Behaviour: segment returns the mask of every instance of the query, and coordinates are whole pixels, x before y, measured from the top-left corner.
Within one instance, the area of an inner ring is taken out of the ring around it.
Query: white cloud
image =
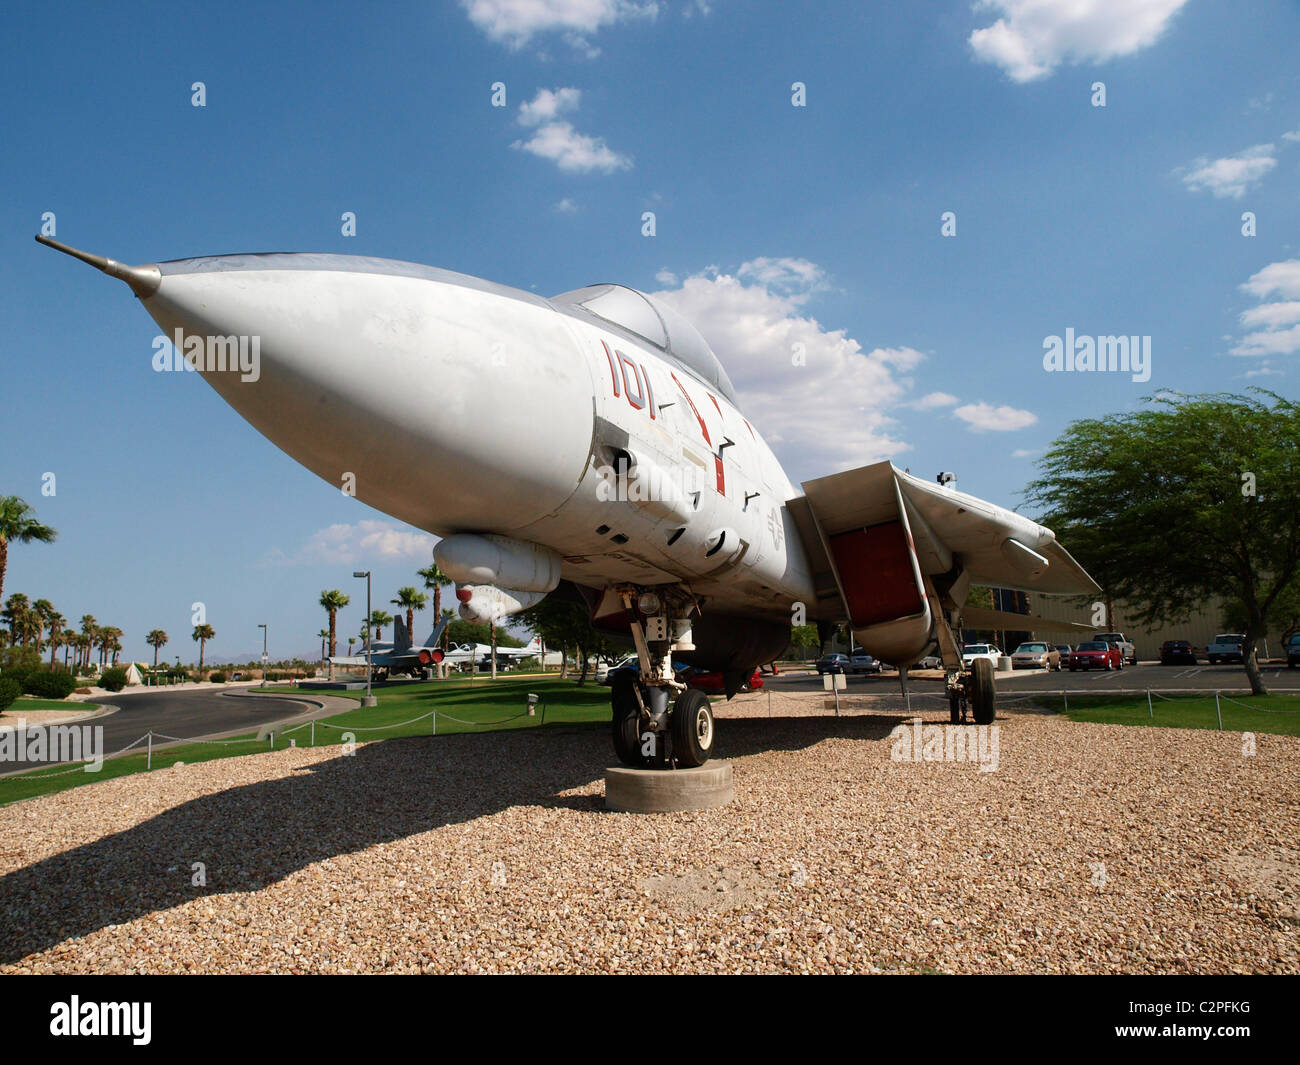
[[[554,204],[553,208],[557,213],[566,214],[574,214],[579,210],[578,205],[572,200],[566,197]]]
[[[911,449],[893,434],[895,422],[885,411],[900,402],[911,383],[903,376],[925,357],[910,347],[864,349],[842,330],[829,330],[801,310],[801,292],[775,292],[759,281],[747,285],[739,276],[711,272],[686,278],[678,287],[654,293],[692,321],[708,340],[736,385],[742,410],[778,454],[795,480],[871,463]],[[766,276],[787,285],[821,283],[824,274],[814,265],[773,269],[770,263],[807,263],[803,260],[755,260],[747,264],[746,277]]]
[[[540,89],[533,99],[520,105],[517,121],[520,125],[535,129],[527,141],[514,141],[512,147],[552,161],[564,172],[575,173],[598,171],[608,173],[632,167],[632,159],[610,149],[602,139],[577,132],[570,122],[557,119],[560,114],[576,110],[581,100],[580,90],[570,87],[553,90]]]
[[[1241,324],[1248,328],[1262,327],[1271,328],[1300,321],[1300,301],[1293,300],[1263,304],[1243,312],[1240,316]]]
[[[974,9],[989,9],[1002,15],[990,26],[973,31],[968,40],[978,60],[997,64],[1016,82],[1027,82],[1046,76],[1063,63],[1101,62],[1136,52],[1154,43],[1186,0],[981,0]]]
[[[1282,134],[1282,139],[1289,142],[1300,142],[1300,129],[1287,132]]]
[[[560,114],[578,109],[581,98],[581,91],[574,87],[564,87],[554,90],[540,89],[531,101],[527,101],[520,106],[517,121],[522,125],[530,127],[556,120]]]
[[[271,553],[271,562],[288,565],[310,565],[314,564],[349,565],[368,560],[385,561],[428,560],[436,540],[431,535],[389,522],[377,520],[363,520],[354,524],[338,523],[319,530],[290,555],[278,550]]]
[[[914,409],[922,411],[935,409],[948,406],[953,406],[959,402],[958,397],[944,392],[931,392],[910,404]]]
[[[1016,449],[1011,454],[1011,458],[1030,458],[1038,453],[1036,449]]]
[[[461,0],[462,6],[473,24],[494,41],[513,49],[521,48],[537,35],[552,32],[562,33],[569,44],[591,56],[592,50],[583,35],[594,33],[606,26],[630,19],[655,19],[660,6],[655,2],[636,4],[628,0]]]
[[[662,267],[655,275],[655,280],[662,285],[669,287],[673,287],[677,286],[679,280],[676,274],[672,271]]]
[[[1293,259],[1270,264],[1250,277],[1248,281],[1240,286],[1245,291],[1261,299],[1275,292],[1280,296],[1288,298],[1300,298],[1300,259]]]
[[[1274,144],[1254,145],[1233,156],[1219,158],[1211,161],[1204,157],[1198,158],[1182,175],[1182,181],[1192,191],[1209,190],[1216,198],[1240,198],[1253,185],[1275,168],[1277,161],[1274,154]]]
[[[975,431],[1011,431],[1025,428],[1036,423],[1039,419],[1031,412],[1003,405],[996,407],[984,402],[980,402],[957,407],[953,412],[955,416],[964,421]]]
[[[1267,376],[1284,375],[1284,371],[1272,367],[1266,361],[1258,367],[1247,371],[1243,376],[1248,379],[1254,377]]]
[[[819,266],[803,258],[778,257],[780,258],[761,257],[744,263],[738,268],[736,276],[741,279],[752,280],[767,288],[789,295],[798,302],[802,302],[815,292],[826,288],[825,273]]]
[[[1271,263],[1251,276],[1240,288],[1263,303],[1241,313],[1240,320],[1243,327],[1249,331],[1230,350],[1231,354],[1241,356],[1289,355],[1300,352],[1300,258]],[[1269,297],[1278,297],[1270,302]]]

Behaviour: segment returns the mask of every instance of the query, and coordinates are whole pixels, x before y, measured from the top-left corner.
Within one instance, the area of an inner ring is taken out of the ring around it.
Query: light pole
[[[262,682],[265,685],[267,679],[268,647],[268,642],[269,630],[267,624],[259,624],[258,627],[263,631],[264,637],[264,649],[262,658],[263,672]]]
[[[371,571],[354,571],[354,578],[364,578],[367,584],[366,639],[367,689],[367,693],[362,703],[363,707],[373,707],[377,704],[371,688],[372,677],[371,656],[372,634],[371,585]]]

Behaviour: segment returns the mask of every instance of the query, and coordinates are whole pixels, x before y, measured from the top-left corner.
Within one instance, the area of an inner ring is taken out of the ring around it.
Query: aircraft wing
[[[813,567],[819,617],[847,616],[857,633],[874,635],[878,646],[902,657],[929,639],[934,602],[929,585],[951,587],[959,604],[970,582],[1047,594],[1086,595],[1100,592],[1095,582],[1056,540],[1052,531],[1003,507],[912,476],[886,461],[803,483],[804,495],[788,503]]]

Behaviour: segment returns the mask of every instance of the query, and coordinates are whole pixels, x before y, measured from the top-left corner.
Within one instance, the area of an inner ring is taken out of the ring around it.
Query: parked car
[[[851,662],[848,655],[836,653],[837,654],[827,654],[816,662],[816,670],[819,675],[830,673],[846,673]]]
[[[922,669],[939,669],[943,667],[942,659],[936,655],[927,655],[922,658],[915,664],[915,668]]]
[[[1160,665],[1183,664],[1197,665],[1198,660],[1195,649],[1188,640],[1169,640],[1162,643],[1160,650]]]
[[[855,674],[862,673],[879,673],[882,667],[880,662],[870,655],[864,654],[851,655],[848,671]]]
[[[1288,668],[1295,669],[1300,662],[1300,633],[1295,633],[1290,636],[1285,645]]]
[[[1052,645],[1042,641],[1029,641],[1020,644],[1011,655],[1013,669],[1022,668],[1039,668],[1059,671],[1061,667],[1061,656],[1059,651]]]
[[[964,666],[970,666],[975,659],[984,658],[990,660],[995,670],[1002,655],[1001,651],[994,645],[987,644],[970,644],[964,646],[962,656]]]
[[[620,670],[630,668],[639,668],[637,654],[632,654],[625,657],[612,665],[605,665],[597,667],[596,678],[601,685],[609,686],[613,685],[613,674]]]
[[[1068,663],[1069,671],[1087,670],[1095,668],[1108,670],[1124,668],[1124,658],[1118,645],[1105,641],[1087,641],[1079,644],[1071,654]]]
[[[1138,665],[1138,660],[1135,645],[1126,639],[1122,633],[1115,632],[1107,633],[1094,633],[1093,641],[1102,641],[1117,644],[1120,648],[1122,656],[1132,665]]]
[[[689,672],[681,674],[681,679],[691,688],[711,694],[725,694],[725,685],[723,675],[720,671],[706,671],[692,668]],[[755,669],[749,679],[738,688],[741,693],[764,688],[764,681],[759,670]]]
[[[1217,634],[1207,648],[1207,656],[1211,665],[1222,662],[1242,662],[1245,635],[1240,633]]]
[[[1060,652],[1062,664],[1066,663],[1073,649],[1068,643],[1063,645],[1055,645],[1057,651]]]

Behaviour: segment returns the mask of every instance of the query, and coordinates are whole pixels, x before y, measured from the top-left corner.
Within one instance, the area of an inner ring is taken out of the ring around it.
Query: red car
[[[692,673],[686,680],[689,687],[711,694],[725,694],[723,676],[720,671],[699,671]],[[759,670],[755,669],[747,682],[741,686],[740,691],[746,692],[763,688],[764,682]]]
[[[1087,641],[1079,644],[1069,656],[1068,665],[1069,671],[1086,670],[1095,668],[1104,670],[1123,669],[1124,664],[1121,649],[1115,644],[1102,641]]]

